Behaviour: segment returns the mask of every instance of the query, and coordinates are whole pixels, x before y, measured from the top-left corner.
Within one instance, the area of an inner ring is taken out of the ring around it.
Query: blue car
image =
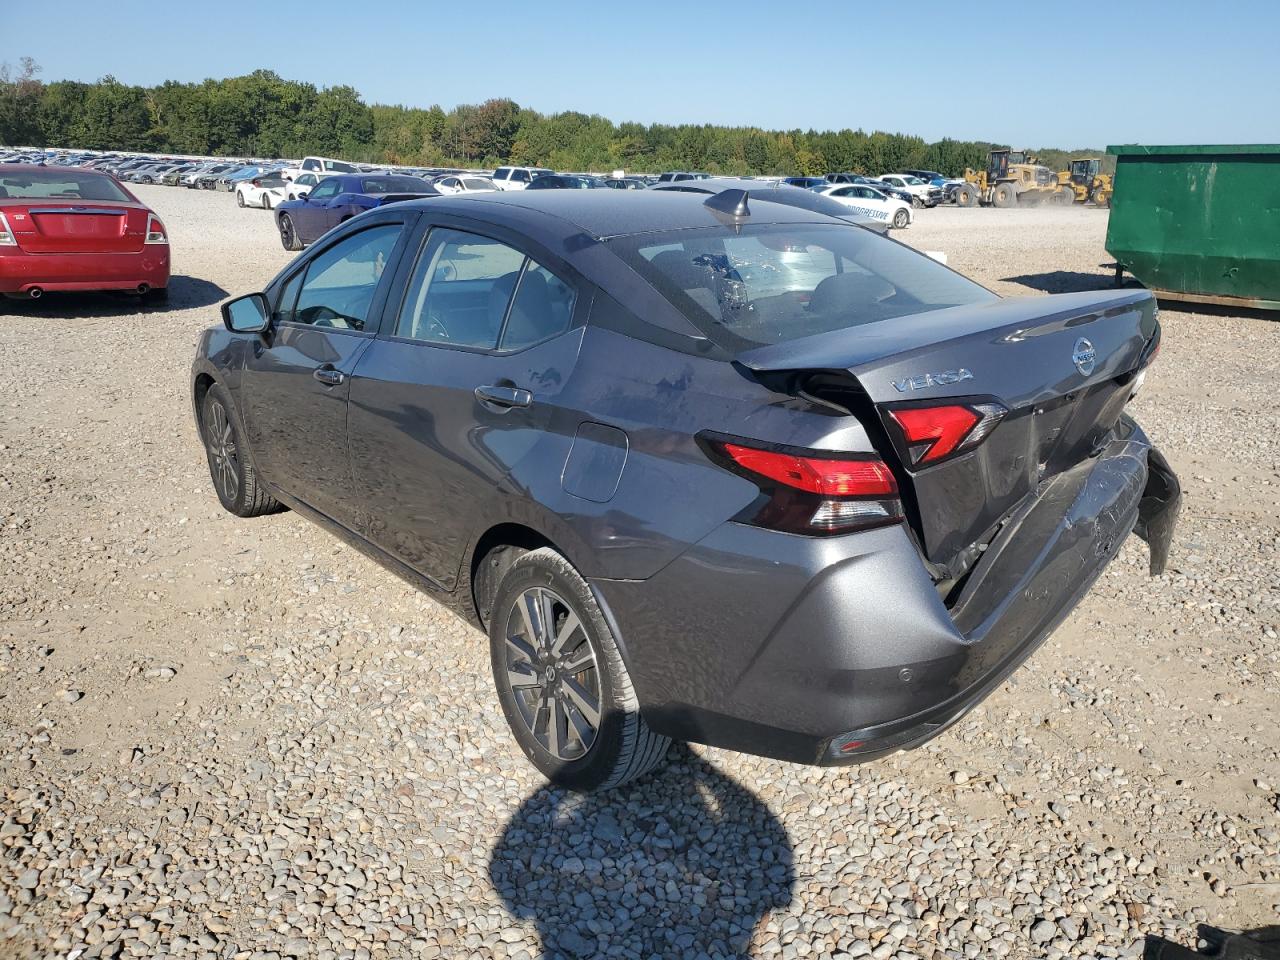
[[[393,202],[441,195],[439,191],[426,181],[413,176],[378,174],[343,174],[325,177],[310,192],[278,205],[275,216],[284,250],[296,251],[313,242],[335,226],[367,210]]]

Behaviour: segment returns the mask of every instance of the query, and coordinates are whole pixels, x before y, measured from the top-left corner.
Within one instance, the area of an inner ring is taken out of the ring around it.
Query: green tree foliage
[[[983,168],[991,143],[945,139],[932,143],[907,134],[857,129],[776,131],[747,127],[614,123],[607,118],[570,111],[544,115],[504,98],[445,109],[366,104],[352,87],[317,88],[261,69],[245,76],[191,83],[166,82],[154,87],[126,86],[109,76],[90,84],[64,80],[46,84],[38,79],[39,66],[25,57],[14,70],[0,63],[0,144],[256,157],[295,157],[318,154],[382,163],[488,167],[507,162],[572,170],[696,170],[724,174],[822,174],[839,170],[873,175],[908,168],[926,168],[957,177],[966,167]],[[1069,152],[1045,148],[1038,151],[1043,162],[1060,170],[1071,156],[1099,156],[1098,149]]]

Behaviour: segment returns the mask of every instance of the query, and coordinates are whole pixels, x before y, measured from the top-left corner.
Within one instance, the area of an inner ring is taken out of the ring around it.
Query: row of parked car
[[[913,222],[915,209],[944,203],[955,183],[932,171],[903,171],[874,178],[854,173],[833,173],[823,177],[758,177],[724,178],[697,171],[670,171],[657,175],[626,174],[620,170],[607,177],[587,172],[560,172],[540,167],[505,165],[489,171],[442,168],[381,167],[310,155],[299,161],[208,159],[35,151],[17,154],[0,151],[0,162],[22,162],[48,167],[75,168],[105,173],[124,183],[159,184],[233,192],[239,207],[272,210],[283,247],[292,251],[303,248],[337,225],[365,211],[392,202],[450,194],[482,194],[486,192],[565,189],[672,190],[707,193],[725,189],[806,191],[822,198],[815,205],[795,195],[788,202],[885,228],[904,229]]]

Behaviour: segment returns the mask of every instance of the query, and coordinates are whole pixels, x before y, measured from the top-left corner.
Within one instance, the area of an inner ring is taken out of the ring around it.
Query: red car
[[[36,298],[48,291],[124,290],[152,296],[164,296],[170,278],[170,253],[167,233],[159,217],[110,175],[87,169],[0,164],[0,295]]]

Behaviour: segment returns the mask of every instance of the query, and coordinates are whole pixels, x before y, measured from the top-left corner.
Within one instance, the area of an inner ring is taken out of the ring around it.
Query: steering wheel
[[[303,311],[303,315],[307,318],[306,322],[318,327],[349,329],[361,329],[364,325],[354,318],[346,316],[325,305],[317,305]]]

